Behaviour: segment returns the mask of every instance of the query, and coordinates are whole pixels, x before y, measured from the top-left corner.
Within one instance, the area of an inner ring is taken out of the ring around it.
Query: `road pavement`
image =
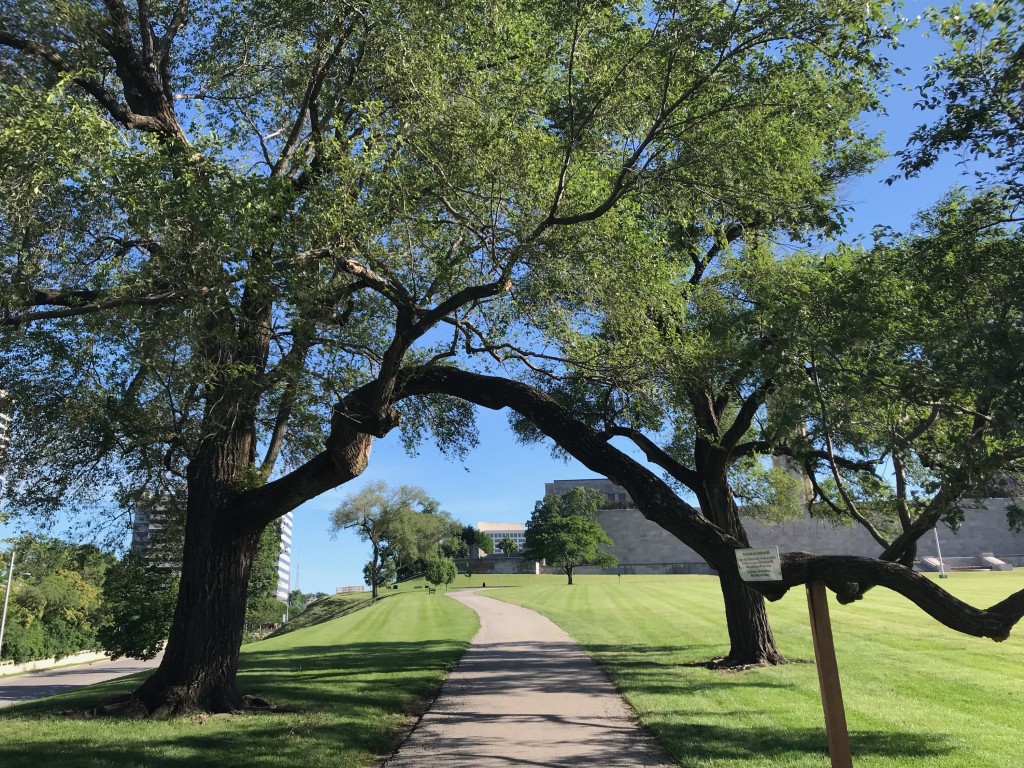
[[[481,627],[471,646],[443,686],[437,699],[396,753],[384,763],[385,768],[506,768],[517,766],[556,768],[578,766],[669,768],[673,765],[648,733],[639,726],[634,715],[599,668],[563,630],[535,612],[466,590],[447,595],[473,608],[480,615]]]
[[[0,678],[0,708],[65,692],[73,689],[140,672],[153,669],[159,664],[159,657],[149,661],[142,661],[121,658],[115,661],[103,661],[48,670]]]

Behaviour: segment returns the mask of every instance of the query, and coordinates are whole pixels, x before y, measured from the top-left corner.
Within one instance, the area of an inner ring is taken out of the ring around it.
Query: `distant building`
[[[495,545],[495,552],[498,552],[497,546],[500,541],[506,537],[512,539],[518,547],[518,552],[523,552],[525,545],[525,523],[493,522],[477,522],[477,529],[491,537]],[[478,552],[477,556],[484,554]]]
[[[175,522],[170,506],[154,501],[140,502],[132,517],[132,530],[131,551],[141,556],[146,565],[154,568],[180,573],[182,557],[182,534],[174,532]]]
[[[6,489],[6,451],[9,441],[9,430],[11,423],[11,418],[7,411],[10,407],[10,398],[9,393],[5,390],[0,390],[0,497]]]
[[[600,493],[604,498],[604,502],[601,506],[602,509],[632,509],[636,506],[627,491],[622,487],[605,478],[592,478],[588,479],[558,480],[545,484],[545,496],[561,496],[578,487],[594,490]]]
[[[605,498],[605,506],[597,512],[596,519],[614,543],[611,547],[602,547],[619,558],[622,572],[710,573],[711,569],[695,551],[657,524],[645,518],[635,506],[625,489],[604,478],[580,480],[560,480],[545,484],[545,494],[561,495],[576,487],[586,487],[599,491]],[[937,527],[943,558],[954,561],[954,567],[968,567],[984,554],[992,553],[1001,560],[1017,566],[1024,565],[1024,532],[1010,531],[1006,516],[1009,499],[989,498],[980,507],[966,509],[965,520],[955,533],[943,524]],[[828,555],[850,555],[877,556],[882,549],[861,525],[836,526],[828,521],[808,516],[773,525],[745,516],[740,516],[752,547],[779,546],[781,551],[805,551]],[[923,569],[932,570],[931,560],[936,556],[935,536],[929,533],[918,542],[918,554]]]
[[[276,598],[287,603],[291,590],[291,560],[293,524],[293,512],[287,512],[280,520],[280,550],[277,562],[278,581],[276,591]]]

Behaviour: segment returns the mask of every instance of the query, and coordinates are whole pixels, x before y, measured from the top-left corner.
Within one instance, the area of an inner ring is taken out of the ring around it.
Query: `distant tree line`
[[[7,617],[0,658],[18,663],[35,659],[64,656],[98,647],[97,631],[111,617],[101,597],[106,574],[115,561],[114,556],[92,545],[75,545],[51,538],[22,539],[11,541],[15,557]],[[1,591],[6,587],[10,560],[9,552],[3,559]]]
[[[0,567],[0,594],[6,588],[12,548],[15,558],[6,623],[0,651],[0,659],[17,663],[46,658],[60,658],[86,650],[105,650],[114,658],[126,657],[150,660],[163,648],[173,617],[180,577],[171,564],[150,562],[138,552],[129,552],[121,558],[92,544],[77,544],[50,537],[24,537],[11,541]],[[279,624],[287,606],[275,596],[280,527],[276,521],[266,527],[261,539],[249,586],[246,616],[246,634],[251,640],[260,636],[267,626]],[[169,523],[157,536],[161,560],[180,558],[181,528]]]

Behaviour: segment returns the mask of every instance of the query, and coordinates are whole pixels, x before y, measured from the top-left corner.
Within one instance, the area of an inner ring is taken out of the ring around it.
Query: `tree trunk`
[[[245,705],[236,687],[238,656],[244,630],[248,583],[261,532],[266,521],[237,508],[235,502],[244,485],[247,471],[253,464],[254,430],[241,425],[222,430],[211,429],[188,465],[185,533],[178,600],[164,656],[158,669],[133,695],[150,714],[169,714],[197,709],[213,712],[230,712]],[[230,412],[236,412],[238,400],[228,395],[218,403]],[[223,423],[224,419],[216,419],[207,414],[206,423]]]
[[[206,536],[189,529],[186,538],[179,596],[168,644],[158,670],[134,694],[150,714],[168,714],[196,709],[213,712],[229,712],[243,707],[243,701],[235,682],[245,617],[248,579],[261,532],[230,530],[232,526],[208,522],[203,528],[219,527],[221,531],[211,531]]]
[[[730,651],[727,657],[720,662],[719,667],[737,667],[751,665],[776,665],[788,663],[786,659],[777,649],[766,611],[764,597],[746,586],[737,574],[732,572],[721,572],[719,578],[723,597],[730,644]]]
[[[378,599],[378,581],[381,565],[381,561],[378,544],[375,541],[373,544],[370,575],[371,589],[371,600],[374,601]]]
[[[188,465],[188,492],[181,582],[176,609],[165,653],[158,670],[134,692],[132,699],[152,715],[199,709],[214,712],[230,712],[246,705],[236,686],[239,651],[244,630],[248,583],[261,532],[266,524],[323,492],[359,476],[367,465],[373,436],[360,431],[363,426],[343,416],[348,399],[336,407],[326,450],[284,477],[257,488],[250,488],[256,443],[255,417],[257,396],[225,386],[208,396],[208,411],[204,418],[204,438]],[[348,396],[356,405],[362,404],[363,387]]]
[[[777,648],[768,619],[763,595],[747,587],[740,577],[736,568],[719,568],[719,580],[724,602],[731,651],[718,665],[726,667],[735,667],[755,665],[780,665],[788,662]],[[744,547],[750,546],[741,522],[738,509],[728,481],[725,457],[716,462],[714,456],[706,456],[702,474],[703,486],[698,496],[702,511],[717,526],[731,535]]]
[[[568,579],[568,585],[573,585],[573,568],[566,568],[565,571],[567,575]]]

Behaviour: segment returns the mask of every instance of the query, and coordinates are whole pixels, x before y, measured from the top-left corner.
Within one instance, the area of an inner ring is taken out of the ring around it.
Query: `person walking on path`
[[[601,670],[564,631],[536,612],[465,590],[447,595],[474,609],[480,615],[481,627],[464,657],[442,686],[439,696],[395,754],[384,763],[385,768],[509,768],[513,766],[579,766],[668,768],[674,765],[640,724]]]

